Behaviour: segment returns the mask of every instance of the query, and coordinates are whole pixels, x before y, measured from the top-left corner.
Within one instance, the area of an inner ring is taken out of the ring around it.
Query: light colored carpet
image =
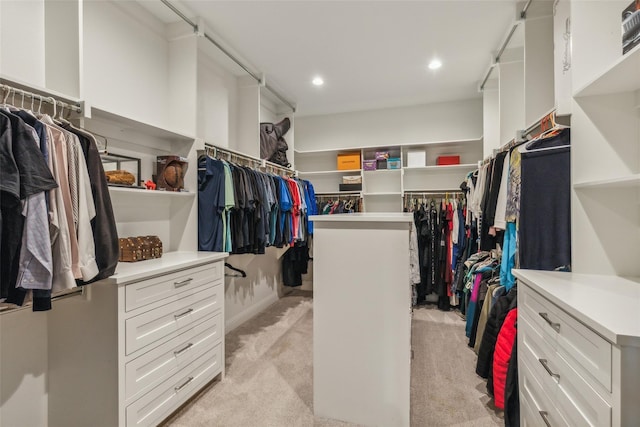
[[[282,299],[258,316],[226,335],[226,376],[222,381],[215,383],[166,422],[165,426],[178,427],[214,426],[235,427],[286,427],[290,426],[347,427],[353,424],[319,418],[313,415],[312,354],[313,314],[311,292],[296,291]],[[444,313],[428,308],[419,308],[415,313],[412,329],[415,354],[412,366],[412,426],[494,426],[504,424],[487,403],[489,399],[483,391],[484,382],[474,374],[475,356],[464,340],[464,322],[454,313]]]
[[[432,306],[416,308],[412,321],[412,346],[414,350],[414,358],[412,362],[411,389],[411,426],[430,426],[491,427],[504,425],[503,412],[495,409],[493,402],[486,393],[486,381],[476,375],[475,370],[477,357],[471,348],[467,346],[467,339],[464,332],[465,322],[455,311],[443,312]]]

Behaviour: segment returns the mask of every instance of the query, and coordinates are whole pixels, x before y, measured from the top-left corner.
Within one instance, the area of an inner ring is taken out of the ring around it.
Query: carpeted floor
[[[226,375],[223,380],[215,383],[166,422],[165,426],[180,427],[213,426],[236,427],[278,427],[299,426],[334,427],[353,426],[353,424],[319,418],[313,416],[312,353],[313,314],[311,292],[296,291],[282,299],[258,316],[226,335]],[[412,366],[411,407],[411,426],[498,426],[503,424],[501,415],[493,410],[484,390],[485,382],[474,374],[476,355],[466,345],[463,320],[453,312],[441,312],[434,308],[422,307],[415,310],[412,328],[414,355]]]

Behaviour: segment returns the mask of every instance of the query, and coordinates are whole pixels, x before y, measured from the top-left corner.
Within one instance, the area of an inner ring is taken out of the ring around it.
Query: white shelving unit
[[[448,165],[433,166],[411,167],[402,167],[405,172],[421,171],[438,172],[442,171],[461,170],[466,170],[473,169],[477,168],[477,163],[472,163],[468,164]]]
[[[22,32],[20,44],[4,44],[0,52],[3,79],[22,84],[27,91],[41,90],[66,102],[83,104],[83,114],[71,120],[96,135],[100,142],[106,140],[108,152],[141,159],[140,180],[153,178],[157,155],[177,155],[188,159],[184,192],[153,191],[133,188],[109,187],[119,237],[157,234],[162,241],[165,255],[160,261],[119,266],[115,280],[127,270],[136,271],[176,261],[175,270],[188,268],[190,255],[203,265],[213,261],[212,254],[198,255],[197,159],[206,142],[259,157],[259,121],[278,121],[286,116],[292,120],[292,127],[285,137],[289,145],[288,159],[293,162],[294,136],[292,110],[284,107],[241,68],[183,22],[167,24],[155,14],[154,5],[137,2],[72,0],[61,2],[0,2],[1,21],[0,38],[8,40]],[[96,414],[109,425],[156,424],[167,414],[158,412],[143,421],[128,418],[130,412],[168,408],[166,396],[144,395],[135,410],[129,399],[126,421],[117,391],[125,376],[118,372],[118,355],[125,346],[123,325],[117,320],[148,312],[148,306],[122,315],[119,311],[123,288],[116,291],[112,283],[99,283],[89,301],[79,296],[53,302],[55,315],[39,316],[24,309],[0,316],[0,378],[0,425],[85,425],[91,421],[63,422],[61,418]],[[248,280],[218,285],[219,304],[226,307],[215,315],[217,324],[236,326],[278,300],[280,271],[277,249],[259,257],[243,256],[233,264],[248,269]],[[92,361],[98,364],[107,356],[109,365],[98,374],[107,378],[102,391],[110,396],[102,400],[99,393],[83,393],[82,410],[68,412],[69,402],[61,403],[73,393],[48,393],[63,384],[87,366],[86,360],[72,361],[59,356],[64,349],[55,347],[60,334],[67,349],[91,347]],[[52,335],[52,321],[88,326],[80,320],[80,310],[90,304],[93,309],[84,313],[95,322],[109,324],[88,335],[83,326]],[[205,375],[181,389],[180,404],[204,385]],[[159,282],[169,270],[154,267],[146,274]],[[223,268],[220,262],[215,280],[223,282]],[[34,28],[28,32],[20,31],[23,22],[29,22]],[[170,12],[161,3],[155,11]],[[173,391],[174,385],[166,379],[167,391]],[[126,355],[130,363],[139,356]],[[92,411],[94,403],[104,412]],[[165,299],[155,305],[170,304]],[[224,326],[217,331],[224,337]],[[28,50],[29,62],[23,59]]]
[[[316,171],[311,171],[307,172],[299,171],[300,176],[301,175],[313,176],[322,175],[333,175],[346,174],[350,174],[352,173],[356,175],[359,174],[363,170],[359,169],[355,169],[353,170],[338,170]]]
[[[494,68],[491,77],[487,82],[483,95],[484,107],[484,134],[486,138],[484,150],[485,156],[489,155],[496,149],[517,137],[518,131],[528,128],[559,105],[554,93],[565,93],[564,80],[556,82],[554,65],[554,52],[560,57],[560,45],[554,46],[554,12],[563,9],[556,3],[563,3],[565,7],[569,0],[559,0],[559,2],[532,2],[526,13],[526,18],[514,21],[515,29],[498,62]],[[558,26],[563,25],[556,31],[564,31],[565,22],[558,16]],[[562,100],[563,109],[566,102]]]
[[[636,46],[634,49],[619,58],[604,71],[583,87],[578,89],[574,95],[577,98],[590,96],[605,95],[626,92],[633,92],[640,89],[640,81],[639,77],[640,69],[640,46]]]
[[[110,186],[109,190],[111,197],[128,196],[136,198],[140,197],[145,198],[165,198],[169,199],[174,198],[184,198],[195,197],[196,193],[195,192],[183,191],[179,192],[156,190],[150,190],[138,188],[131,188]]]
[[[457,188],[469,172],[477,168],[477,162],[482,158],[483,140],[479,138],[448,140],[438,140],[431,142],[417,142],[390,146],[369,146],[354,148],[335,149],[295,150],[296,165],[301,177],[312,179],[317,193],[337,194],[343,176],[361,175],[363,184],[362,195],[364,199],[364,208],[366,212],[399,212],[403,209],[401,197],[404,191],[415,189],[422,191],[437,191],[442,188],[453,189]],[[359,152],[361,160],[374,158],[377,151],[388,151],[391,157],[400,158],[401,167],[397,169],[383,169],[371,171],[363,170],[336,170],[338,154]],[[408,153],[414,151],[422,151],[425,155],[425,166],[407,167]],[[437,157],[445,155],[459,155],[462,164],[437,166]]]
[[[598,188],[603,189],[621,189],[625,188],[638,189],[640,188],[640,174],[636,174],[630,176],[619,178],[600,180],[586,182],[580,183],[575,183],[574,186],[575,189],[587,189],[591,188],[596,189]]]
[[[573,262],[574,271],[581,273],[634,277],[640,277],[640,265],[637,261],[640,236],[640,113],[640,46],[623,55],[619,34],[620,14],[625,2],[613,1],[605,5],[600,2],[572,2],[572,20],[575,24],[573,49],[574,63],[574,96],[572,122],[572,139],[577,142],[572,148],[572,180],[573,184],[572,219],[574,230],[572,234]]]

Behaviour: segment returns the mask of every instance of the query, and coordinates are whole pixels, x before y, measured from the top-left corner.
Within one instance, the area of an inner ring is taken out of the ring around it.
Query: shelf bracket
[[[197,20],[197,24],[194,28],[194,32],[200,37],[204,37],[205,35],[205,23],[203,18],[199,16]]]

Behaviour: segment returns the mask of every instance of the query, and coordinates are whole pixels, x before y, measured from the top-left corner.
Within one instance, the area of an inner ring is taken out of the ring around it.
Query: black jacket
[[[493,390],[492,378],[493,364],[493,356],[496,340],[505,318],[510,309],[516,307],[517,303],[517,291],[514,286],[507,294],[500,297],[498,299],[492,308],[489,314],[479,350],[476,369],[476,373],[483,378],[490,378],[487,387]]]

